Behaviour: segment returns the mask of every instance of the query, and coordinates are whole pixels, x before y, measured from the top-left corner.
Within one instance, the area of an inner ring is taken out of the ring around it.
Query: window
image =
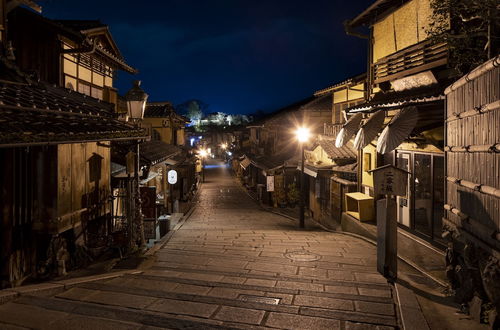
[[[78,82],[78,92],[79,92],[86,95],[91,96],[91,89],[90,85],[82,82]]]
[[[103,90],[99,88],[93,87],[91,89],[91,96],[100,100],[104,99],[103,98]]]

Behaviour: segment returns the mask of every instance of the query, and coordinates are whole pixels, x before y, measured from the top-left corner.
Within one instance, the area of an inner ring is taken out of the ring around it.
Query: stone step
[[[246,272],[242,272],[238,268],[231,272],[225,271],[220,271],[213,269],[190,268],[178,266],[173,267],[171,266],[154,266],[143,273],[147,275],[153,273],[157,276],[161,276],[162,271],[166,274],[176,273],[180,274],[185,273],[193,273],[219,275],[231,277],[240,277],[258,279],[262,279],[288,281],[323,284],[328,285],[347,286],[386,290],[389,288],[389,284],[380,282],[376,283],[365,281],[361,279],[343,280],[336,280],[322,279],[317,277],[309,276],[288,274],[284,275],[271,275],[259,273]],[[369,274],[379,276],[378,274],[371,273]]]
[[[229,325],[225,322],[219,320],[205,319],[184,315],[180,315],[143,310],[116,306],[56,298],[29,296],[23,296],[14,303],[10,303],[0,306],[0,310],[7,306],[21,309],[35,308],[50,315],[54,313],[65,313],[65,317],[69,318],[75,315],[84,316],[85,319],[92,318],[100,318],[103,326],[102,320],[111,321],[117,321],[146,326],[153,327],[173,329],[238,329],[244,325]],[[30,318],[37,323],[37,314]],[[40,328],[40,324],[36,328]]]
[[[325,291],[315,291],[297,288],[298,289],[292,289],[284,287],[276,287],[272,285],[275,280],[261,280],[264,281],[269,281],[269,285],[262,286],[256,285],[261,282],[255,281],[251,279],[260,280],[253,278],[248,278],[242,283],[230,283],[224,282],[224,278],[208,280],[189,278],[190,273],[184,273],[179,276],[159,276],[143,274],[144,275],[127,275],[123,277],[107,281],[107,283],[111,282],[117,285],[121,281],[129,283],[129,285],[133,285],[133,281],[126,281],[126,279],[145,280],[157,283],[161,282],[168,283],[179,283],[204,287],[215,287],[236,289],[261,291],[294,295],[301,294],[352,300],[390,303],[394,302],[389,287],[384,290],[379,290],[372,288],[361,288],[357,294],[358,288],[355,286],[342,286],[326,285]],[[297,282],[307,284],[308,282]],[[256,284],[247,284],[249,283],[256,283]]]
[[[262,311],[263,315],[269,313],[277,313],[281,315],[287,315],[291,318],[300,315],[354,322],[364,322],[389,326],[396,326],[396,321],[393,314],[375,314],[367,312],[369,306],[363,306],[363,310],[358,311],[350,310],[331,309],[309,306],[287,305],[274,305],[256,302],[188,294],[175,293],[152,290],[140,289],[128,286],[118,286],[105,283],[88,283],[60,295],[55,299],[66,299],[70,301],[97,304],[117,304],[112,307],[133,308],[137,310],[154,310],[179,314],[185,314],[191,317],[209,317],[219,310],[230,308],[255,312]],[[392,309],[394,304],[385,304],[365,302],[365,304],[371,304],[372,308],[382,305]],[[344,305],[346,303],[336,298],[336,303]],[[181,306],[181,311],[175,308],[172,311],[172,306]],[[317,300],[313,297],[301,296],[297,296]],[[163,302],[167,303],[167,308],[165,309]],[[146,301],[144,305],[140,302]]]

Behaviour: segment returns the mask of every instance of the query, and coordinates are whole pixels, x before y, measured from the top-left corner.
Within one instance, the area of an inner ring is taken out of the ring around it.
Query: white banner
[[[266,177],[267,179],[267,191],[269,192],[273,192],[274,190],[274,176],[268,176]]]

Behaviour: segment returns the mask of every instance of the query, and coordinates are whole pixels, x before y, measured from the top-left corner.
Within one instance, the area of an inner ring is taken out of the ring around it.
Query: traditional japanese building
[[[443,283],[444,273],[441,263],[445,243],[441,236],[444,198],[444,88],[456,78],[456,72],[447,66],[448,53],[446,44],[432,42],[426,33],[432,11],[429,0],[416,0],[406,1],[378,0],[346,24],[346,32],[359,35],[364,26],[368,40],[368,61],[367,90],[365,102],[346,108],[348,119],[336,139],[340,144],[354,137],[354,145],[360,152],[358,156],[358,183],[361,194],[357,196],[365,201],[371,198],[375,201],[382,196],[374,196],[372,169],[387,164],[393,164],[411,173],[406,195],[397,197],[397,219],[401,244],[400,254],[424,272]],[[345,214],[343,225],[350,230],[357,230],[373,237],[374,231],[351,216]]]
[[[16,7],[21,3],[40,9],[31,1],[2,1],[2,41],[0,49],[0,115],[2,119],[0,145],[2,163],[2,221],[0,225],[0,252],[1,286],[17,286],[29,277],[41,278],[55,274],[64,274],[67,269],[83,266],[90,256],[94,256],[109,248],[110,236],[115,228],[111,187],[111,141],[134,141],[134,145],[147,137],[144,130],[117,120],[116,103],[116,93],[112,86],[115,70],[136,71],[124,62],[105,26],[95,21],[70,21],[59,22],[47,19],[28,9]]]

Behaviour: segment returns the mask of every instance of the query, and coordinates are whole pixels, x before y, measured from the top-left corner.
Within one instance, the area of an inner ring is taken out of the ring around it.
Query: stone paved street
[[[45,329],[93,329],[218,328],[253,328],[266,327],[290,329],[391,329],[399,325],[391,286],[375,270],[375,248],[364,241],[347,235],[327,232],[308,223],[308,229],[298,229],[296,223],[284,217],[262,210],[236,182],[225,166],[206,169],[206,181],[201,189],[197,204],[192,214],[156,254],[154,265],[140,273],[80,284],[50,296],[24,296],[0,306],[0,329],[40,328]]]

